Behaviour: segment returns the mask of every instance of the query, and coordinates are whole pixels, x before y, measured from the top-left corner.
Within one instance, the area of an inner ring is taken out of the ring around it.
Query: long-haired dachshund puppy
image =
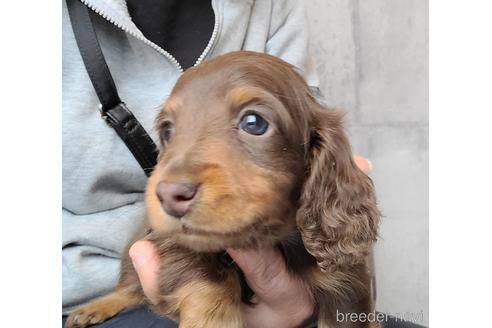
[[[147,216],[145,225],[135,240],[145,237],[155,243],[160,254],[159,297],[157,304],[151,305],[144,295],[128,255],[124,254],[119,284],[112,293],[83,306],[71,314],[66,327],[83,327],[103,321],[132,306],[146,303],[160,314],[178,320],[181,327],[243,327],[241,307],[245,289],[242,276],[236,265],[224,261],[224,249],[229,248],[255,248],[267,246],[279,247],[290,271],[303,281],[315,305],[319,327],[377,327],[365,321],[337,320],[337,314],[353,313],[367,316],[374,311],[371,299],[371,281],[367,266],[367,256],[376,239],[379,216],[372,181],[354,164],[349,143],[343,130],[341,114],[322,106],[315,98],[304,80],[291,65],[273,56],[251,52],[235,52],[218,57],[185,72],[179,79],[157,119],[161,148],[158,163],[149,179],[146,191]]]

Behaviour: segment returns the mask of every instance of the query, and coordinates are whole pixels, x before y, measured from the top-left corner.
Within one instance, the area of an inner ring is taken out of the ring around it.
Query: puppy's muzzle
[[[165,212],[171,216],[178,219],[184,216],[190,211],[196,197],[199,187],[198,183],[186,182],[168,182],[162,181],[157,184],[156,191],[157,196],[161,203],[161,205]]]

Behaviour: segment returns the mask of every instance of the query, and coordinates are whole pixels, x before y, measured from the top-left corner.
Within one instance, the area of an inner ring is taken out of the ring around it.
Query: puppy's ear
[[[377,236],[377,229],[380,214],[377,208],[374,190],[372,182],[368,176],[358,169],[353,160],[349,142],[343,130],[341,113],[323,108],[317,103],[312,111],[313,115],[307,161],[308,170],[301,195],[300,206],[297,216],[297,224],[302,236],[304,244],[308,252],[316,258],[319,266],[322,270],[334,271],[345,266],[361,263],[365,258]]]

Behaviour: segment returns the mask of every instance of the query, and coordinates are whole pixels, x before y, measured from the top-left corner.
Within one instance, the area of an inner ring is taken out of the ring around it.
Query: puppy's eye
[[[164,141],[169,142],[174,132],[175,128],[173,123],[169,121],[167,121],[163,124],[162,129],[162,133],[161,131],[162,138]]]
[[[252,113],[247,113],[242,117],[239,125],[242,130],[250,134],[255,135],[263,135],[267,130],[269,125],[267,121],[260,116],[260,115]]]

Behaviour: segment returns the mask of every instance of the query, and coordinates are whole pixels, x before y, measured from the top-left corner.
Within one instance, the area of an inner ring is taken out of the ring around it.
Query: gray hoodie
[[[63,139],[63,202],[62,206],[63,230],[62,242],[63,280],[63,312],[67,313],[76,306],[109,292],[117,283],[121,255],[130,238],[144,218],[143,194],[146,182],[146,176],[130,152],[116,134],[100,117],[98,110],[99,102],[81,60],[71,27],[66,7],[63,1]],[[124,0],[82,0],[98,14],[94,21],[97,33],[120,96],[156,142],[157,136],[152,123],[182,70],[176,60],[164,50],[145,38],[132,21]],[[302,0],[212,0],[215,17],[215,24],[212,38],[196,64],[218,55],[237,50],[248,50],[268,53],[279,57],[298,67],[312,87],[318,87],[318,82],[309,53],[307,24]]]

